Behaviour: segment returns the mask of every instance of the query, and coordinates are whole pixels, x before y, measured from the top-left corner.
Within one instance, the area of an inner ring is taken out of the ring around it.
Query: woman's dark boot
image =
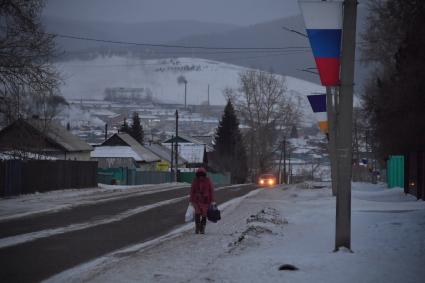
[[[200,216],[201,218],[200,214],[195,214],[195,233],[198,234],[201,232],[201,221]]]
[[[202,216],[202,219],[200,225],[200,232],[201,234],[205,234],[206,221],[206,217],[204,216]]]

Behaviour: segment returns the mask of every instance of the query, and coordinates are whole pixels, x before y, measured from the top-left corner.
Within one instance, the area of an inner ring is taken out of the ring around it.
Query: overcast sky
[[[297,0],[48,0],[44,12],[45,16],[52,16],[71,19],[100,21],[137,22],[154,22],[174,20],[195,20],[207,22],[226,23],[241,25],[248,25],[271,20],[297,14],[299,14]]]

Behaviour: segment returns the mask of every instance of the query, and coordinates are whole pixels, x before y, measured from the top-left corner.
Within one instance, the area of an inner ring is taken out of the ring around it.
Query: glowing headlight
[[[264,184],[264,180],[262,178],[259,182],[260,184]]]
[[[269,185],[273,185],[274,184],[274,180],[271,179],[268,181]]]

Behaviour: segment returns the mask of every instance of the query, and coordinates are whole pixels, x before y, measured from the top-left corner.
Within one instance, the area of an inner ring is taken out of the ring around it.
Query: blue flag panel
[[[314,113],[322,112],[326,112],[326,96],[325,94],[322,94],[318,95],[308,95],[307,97],[310,103],[312,109]]]

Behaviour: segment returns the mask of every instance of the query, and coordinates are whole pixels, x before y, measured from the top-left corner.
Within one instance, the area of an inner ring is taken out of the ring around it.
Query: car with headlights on
[[[263,174],[259,176],[258,181],[258,185],[260,185],[262,187],[271,187],[277,184],[277,182],[276,177],[272,174]]]

